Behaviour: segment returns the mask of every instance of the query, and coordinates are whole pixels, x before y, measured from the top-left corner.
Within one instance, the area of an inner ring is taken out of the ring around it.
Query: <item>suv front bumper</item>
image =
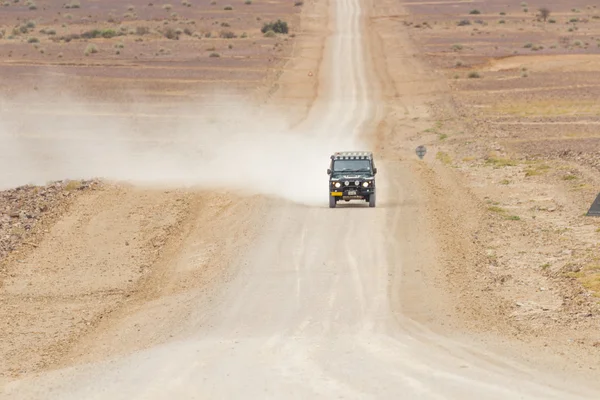
[[[371,187],[365,188],[362,187],[358,188],[339,188],[341,189],[334,188],[330,190],[330,196],[341,198],[345,200],[354,199],[364,199],[371,195],[371,194],[375,192],[375,188]]]

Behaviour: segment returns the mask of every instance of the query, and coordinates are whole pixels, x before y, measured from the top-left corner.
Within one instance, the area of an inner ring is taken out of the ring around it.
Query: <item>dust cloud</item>
[[[278,197],[308,205],[323,205],[326,198],[329,155],[335,151],[365,149],[350,138],[332,141],[327,132],[322,132],[319,127],[291,129],[289,123],[277,110],[251,105],[230,94],[215,94],[210,100],[195,104],[149,102],[141,99],[129,104],[100,103],[79,99],[72,95],[37,92],[33,95],[0,100],[0,189],[29,184],[45,184],[52,180],[101,178],[107,180],[167,188],[191,188],[224,190],[236,194],[259,194]]]

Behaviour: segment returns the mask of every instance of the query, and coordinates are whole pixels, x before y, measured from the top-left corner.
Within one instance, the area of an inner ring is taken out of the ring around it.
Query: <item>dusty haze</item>
[[[27,184],[43,184],[51,180],[99,178],[149,185],[227,189],[279,197],[310,205],[321,205],[326,195],[326,171],[329,156],[333,151],[366,149],[364,145],[349,140],[342,144],[337,137],[334,145],[314,129],[310,131],[292,130],[284,115],[263,106],[254,106],[232,93],[215,93],[210,100],[195,104],[163,105],[138,99],[126,107],[87,101],[70,94],[45,93],[39,90],[27,95],[1,101],[0,144],[2,155],[0,162],[0,189]],[[52,103],[44,102],[40,99],[53,99]]]

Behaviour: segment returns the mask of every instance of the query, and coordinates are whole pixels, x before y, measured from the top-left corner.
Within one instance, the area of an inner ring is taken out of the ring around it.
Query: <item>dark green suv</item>
[[[330,175],[329,182],[329,208],[335,208],[338,201],[362,200],[368,202],[370,207],[375,207],[376,203],[376,194],[375,175],[377,172],[374,162],[373,156],[371,152],[336,152],[331,157],[330,168],[326,171]]]

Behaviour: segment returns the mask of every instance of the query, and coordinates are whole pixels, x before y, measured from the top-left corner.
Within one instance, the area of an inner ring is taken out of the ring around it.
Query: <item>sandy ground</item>
[[[208,156],[199,149],[213,142],[213,150],[228,159],[220,146],[226,143],[235,158],[246,149],[246,138],[233,135],[239,125],[266,127],[257,120],[250,102],[267,100],[287,58],[292,54],[294,30],[299,31],[300,4],[231,4],[245,12],[222,10],[227,5],[174,4],[172,12],[184,12],[176,18],[160,6],[149,7],[147,2],[130,3],[137,9],[135,17],[116,17],[116,10],[130,7],[119,2],[86,3],[66,10],[61,2],[48,2],[30,10],[24,2],[8,4],[0,14],[2,63],[0,143],[2,148],[0,190],[31,183],[41,185],[56,179],[100,176],[113,182],[134,181],[147,184],[141,188],[109,183],[90,193],[78,189],[77,182],[2,192],[1,211],[2,252],[0,273],[1,329],[0,374],[3,378],[21,376],[70,363],[76,353],[81,356],[87,336],[103,331],[106,320],[116,319],[123,308],[132,309],[159,296],[181,292],[189,286],[199,290],[192,295],[182,295],[189,304],[207,291],[206,284],[232,274],[227,261],[235,252],[231,249],[250,240],[253,227],[262,225],[254,210],[264,208],[245,192],[242,199],[213,189],[229,179],[222,172],[213,181],[214,169],[230,168],[229,176],[246,190],[248,186],[237,165],[200,165],[197,159]],[[196,246],[205,249],[205,254],[192,257],[196,267],[185,266],[180,277],[156,286],[157,280],[167,279],[161,261],[192,231]],[[160,334],[153,323],[149,341],[121,341],[123,347],[110,346],[103,354],[113,354],[167,340],[173,333],[174,321]],[[289,23],[290,34],[264,38],[261,24],[281,18]],[[69,34],[80,34],[95,29],[118,31],[119,35],[112,38],[53,40]],[[164,37],[166,28],[186,30],[175,40]],[[185,182],[166,188],[156,183],[184,178]],[[99,51],[85,56],[84,49],[93,43]],[[235,32],[236,38],[219,38],[224,30]],[[13,27],[27,26],[29,31],[12,34]],[[231,218],[232,226],[222,222],[223,214]],[[254,145],[259,148],[270,140],[266,137]],[[209,57],[213,46],[221,57]],[[230,101],[231,97],[243,97],[249,101]],[[28,37],[38,37],[40,42],[28,43]],[[201,187],[212,181],[210,193]],[[268,127],[278,126],[275,117]]]
[[[600,353],[597,251],[599,222],[585,214],[597,195],[597,143],[595,128],[600,122],[594,101],[598,94],[596,82],[600,64],[600,49],[597,38],[600,33],[600,15],[596,6],[569,2],[536,3],[507,5],[491,1],[478,4],[429,4],[414,2],[410,4],[411,17],[406,23],[412,38],[426,54],[424,58],[438,76],[446,77],[451,104],[438,103],[435,123],[413,134],[421,143],[429,145],[438,162],[452,168],[480,211],[470,237],[479,248],[478,260],[466,274],[462,291],[478,293],[476,302],[498,315],[507,332],[525,342],[539,342],[572,357],[584,369],[588,363],[579,361],[591,355],[589,366],[593,368]],[[551,12],[546,22],[540,19],[538,8],[547,6]],[[478,277],[479,283],[473,285],[473,277]]]
[[[582,276],[550,276],[550,265],[537,274],[527,267],[538,263],[527,250],[556,239],[546,225],[540,241],[539,224],[560,223],[567,210],[544,203],[544,212],[527,222],[516,206],[524,203],[517,195],[538,193],[537,202],[573,202],[568,191],[554,192],[567,182],[526,156],[514,163],[494,132],[480,128],[487,122],[469,102],[482,79],[464,79],[464,87],[449,86],[445,71],[420,50],[433,38],[416,35],[413,20],[440,3],[420,3],[406,9],[386,0],[318,2],[305,3],[302,30],[289,63],[272,90],[257,93],[270,96],[260,124],[255,124],[257,110],[239,102],[240,114],[194,112],[194,106],[166,117],[153,106],[142,110],[129,138],[122,124],[114,124],[113,130],[84,128],[123,111],[107,105],[92,119],[88,108],[74,104],[84,117],[76,129],[61,130],[60,141],[79,155],[35,147],[50,160],[62,154],[66,166],[44,170],[48,177],[83,166],[77,173],[147,184],[141,188],[117,185],[81,197],[32,252],[13,266],[14,276],[3,280],[3,298],[29,298],[16,306],[27,316],[24,325],[47,323],[36,349],[18,326],[10,336],[11,373],[25,378],[6,385],[4,394],[16,398],[149,398],[209,396],[344,397],[497,398],[598,398],[594,377],[597,359],[592,342],[564,342],[566,332],[577,331],[591,341],[594,314],[568,319],[565,304],[587,306],[585,291],[575,289]],[[381,157],[381,195],[378,209],[350,207],[328,211],[319,194],[326,176],[319,163],[332,151],[347,146],[371,147]],[[39,127],[25,125],[23,147],[40,141]],[[491,72],[511,70],[510,60],[485,63]],[[417,161],[412,150],[424,142],[430,149],[425,162]],[[293,156],[302,160],[288,171],[272,173]],[[581,243],[588,222],[583,221],[569,243]],[[553,243],[562,263],[575,252]],[[162,134],[178,118],[195,122],[177,125],[166,140]],[[33,179],[41,173],[29,163],[22,177]],[[539,325],[538,304],[552,325]],[[291,107],[283,117],[275,111],[288,101]],[[521,192],[501,192],[520,181]],[[47,355],[38,348],[49,349],[52,341],[60,347]],[[204,128],[203,135],[189,134],[189,127]],[[178,189],[162,187],[173,178]],[[560,295],[564,302],[552,308],[552,301]],[[241,125],[247,130],[243,136],[233,134]],[[108,146],[98,148],[108,130]],[[513,200],[510,210],[499,195]],[[17,126],[22,119],[15,117],[7,126]],[[100,162],[110,154],[111,165]],[[296,182],[309,182],[299,190]],[[511,184],[493,185],[502,179]]]

